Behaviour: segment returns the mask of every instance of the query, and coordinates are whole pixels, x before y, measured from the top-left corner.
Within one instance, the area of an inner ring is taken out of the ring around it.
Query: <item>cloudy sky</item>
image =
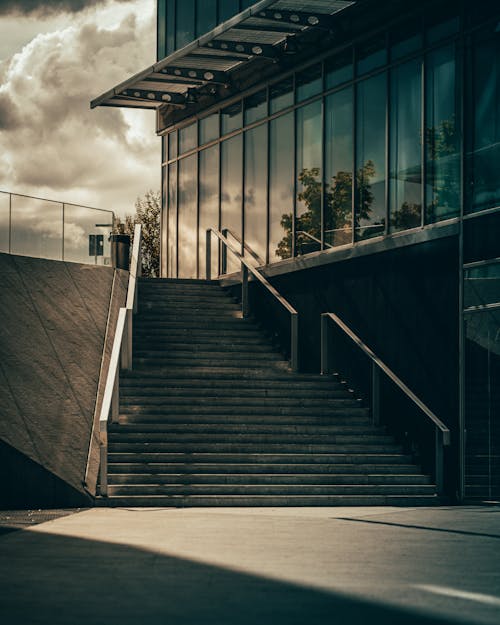
[[[150,189],[160,189],[160,140],[154,133],[154,112],[109,108],[90,109],[90,100],[155,61],[155,0],[0,0],[0,190],[14,192],[115,210],[118,214],[133,213],[135,199]]]

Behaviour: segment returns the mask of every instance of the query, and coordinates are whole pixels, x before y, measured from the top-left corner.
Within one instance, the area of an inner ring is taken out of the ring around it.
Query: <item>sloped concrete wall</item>
[[[114,272],[111,268],[0,254],[0,440],[62,481],[84,497],[83,483],[94,415]],[[12,476],[13,464],[2,466],[1,457],[2,480],[22,480],[21,474],[30,474],[19,470]],[[122,274],[116,294],[123,306],[126,280]],[[9,505],[0,492],[0,505]],[[44,472],[39,472],[39,479],[43,481]]]

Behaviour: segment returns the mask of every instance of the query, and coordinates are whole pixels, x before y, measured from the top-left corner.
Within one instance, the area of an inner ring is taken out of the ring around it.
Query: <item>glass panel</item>
[[[167,40],[166,38],[167,55],[171,54],[176,48],[176,32],[175,7],[176,3],[175,0],[167,0],[167,19],[166,17],[167,25]]]
[[[177,131],[174,131],[168,134],[168,151],[169,157],[168,155],[169,160],[176,158],[178,154],[178,142]]]
[[[489,214],[479,215],[472,219],[463,220],[463,257],[465,263],[500,258],[500,238],[498,234],[500,231],[500,212],[497,211]]]
[[[319,93],[322,91],[322,65],[319,63],[301,72],[296,74],[296,96],[297,102],[302,101]]]
[[[160,221],[160,260],[161,264],[160,269],[160,277],[164,278],[168,277],[168,210],[168,168],[164,166],[162,168],[162,201]]]
[[[243,138],[241,134],[221,143],[221,229],[229,228],[238,237],[242,237],[242,158]],[[240,270],[240,265],[234,260],[234,256],[228,251],[228,258],[227,267],[228,273]]]
[[[500,263],[494,263],[472,268],[466,269],[464,273],[464,308],[472,307],[495,303],[500,303]]]
[[[456,105],[457,101],[455,70],[455,46],[451,45],[428,54],[426,61],[426,133],[426,223],[431,223],[459,215],[460,209],[460,143]]]
[[[386,220],[385,193],[386,176],[385,167],[386,89],[386,74],[381,74],[358,84],[357,89],[356,124],[356,183],[355,206],[355,233],[356,239],[364,239],[379,235],[384,233]]]
[[[9,208],[10,203],[9,194],[4,192],[0,192],[0,252],[9,252],[9,223],[10,219],[9,214],[10,209]]]
[[[212,0],[196,0],[196,36],[198,37],[212,30],[217,25],[217,4]]]
[[[242,127],[242,103],[243,102],[239,101],[221,110],[221,129],[223,135],[238,129]]]
[[[292,112],[270,121],[270,161],[269,165],[270,175],[269,205],[270,215],[269,220],[270,224],[269,241],[269,262],[277,261],[291,257],[292,253],[292,232],[294,193],[294,114]]]
[[[110,265],[110,244],[108,240],[109,234],[112,228],[113,216],[110,212],[66,204],[64,208],[64,260],[74,262],[104,265]],[[90,246],[90,234],[99,237],[94,245]],[[104,224],[99,226],[96,224]]]
[[[196,122],[188,126],[179,130],[179,154],[182,154],[197,147],[197,126]]]
[[[325,61],[325,75],[326,87],[327,89],[335,87],[347,81],[352,80],[353,76],[352,49],[349,49],[341,54],[330,58]]]
[[[178,161],[179,172],[178,211],[178,278],[197,278],[197,272],[197,186],[196,182],[197,176],[197,153]]]
[[[177,278],[177,162],[168,166],[168,265],[169,277]]]
[[[398,25],[397,27],[390,31],[390,39],[391,43],[390,54],[392,60],[396,60],[421,49],[423,44],[422,21],[419,19]]]
[[[325,102],[325,211],[324,238],[326,247],[346,244],[352,242],[352,184],[353,152],[353,91],[351,87],[326,97]]]
[[[220,23],[239,13],[239,0],[217,0],[219,11],[219,17],[218,22]]]
[[[12,195],[11,231],[11,253],[16,254],[58,260],[62,260],[62,227],[63,221],[62,204],[60,203],[15,195]]]
[[[218,138],[219,136],[219,116],[218,112],[199,120],[199,144],[202,145]]]
[[[439,41],[454,34],[458,33],[460,24],[459,17],[455,15],[455,17],[441,21],[432,26],[427,29],[426,38],[428,43],[431,44]]]
[[[244,203],[244,229],[245,243],[249,245],[254,252],[259,255],[261,259],[266,260],[267,235],[267,125],[263,124],[245,133],[245,173],[244,178],[245,182]]]
[[[385,35],[370,41],[357,49],[357,71],[358,75],[370,72],[386,64],[387,62],[387,52]]]
[[[472,132],[468,142],[469,146],[467,162],[468,181],[467,188],[468,200],[466,206],[467,212],[472,212],[500,205],[500,178],[498,174],[498,165],[500,158],[500,36],[494,39],[477,43],[473,51],[472,74],[469,79],[471,87],[472,100],[470,108]]]
[[[391,71],[390,135],[390,222],[392,231],[401,231],[421,225],[421,141],[422,137],[421,124],[422,117],[421,108],[421,60],[416,60],[397,67]]]
[[[206,229],[213,228],[219,229],[219,145],[215,145],[205,150],[202,150],[199,154],[199,277],[204,278],[206,274]],[[217,252],[218,246],[217,240],[213,234],[211,241],[212,248],[212,252],[211,256],[212,260],[211,269],[212,277],[218,276],[218,256]]]
[[[266,90],[262,90],[245,99],[244,104],[245,125],[246,125],[263,118],[267,115],[267,95]]]
[[[465,496],[486,500],[497,500],[500,496],[500,323],[500,309],[465,315],[465,427],[467,433],[465,455]]]
[[[290,77],[278,83],[271,85],[269,89],[270,97],[270,115],[294,104],[293,89],[293,78],[291,75]]]
[[[296,216],[296,256],[321,249],[321,206],[322,184],[322,126],[321,101],[317,101],[296,110],[296,155],[297,189]]]
[[[157,60],[163,59],[167,55],[166,46],[166,6],[167,0],[158,0],[157,7]]]
[[[195,14],[195,0],[176,0],[176,49],[180,49],[195,39],[194,31],[195,32],[194,16]]]

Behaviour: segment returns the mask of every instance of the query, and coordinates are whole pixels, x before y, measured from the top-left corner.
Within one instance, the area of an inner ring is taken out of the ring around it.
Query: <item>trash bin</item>
[[[115,268],[129,270],[130,240],[130,235],[120,234],[111,234],[110,237],[111,259],[112,266]]]

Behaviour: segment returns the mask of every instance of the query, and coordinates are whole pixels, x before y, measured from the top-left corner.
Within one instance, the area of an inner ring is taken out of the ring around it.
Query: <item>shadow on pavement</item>
[[[4,623],[84,625],[112,624],[235,625],[312,625],[326,623],[404,625],[450,624],[455,621],[425,616],[415,612],[279,581],[127,546],[54,535],[35,531],[25,531],[3,536],[0,541],[0,621]]]
[[[449,529],[425,526],[392,522],[363,519],[336,517],[339,520],[359,523],[380,525],[396,527],[407,529],[413,529],[447,533],[448,534],[456,534],[460,535],[482,537],[487,538],[500,539],[500,534],[483,533],[464,530]]]

